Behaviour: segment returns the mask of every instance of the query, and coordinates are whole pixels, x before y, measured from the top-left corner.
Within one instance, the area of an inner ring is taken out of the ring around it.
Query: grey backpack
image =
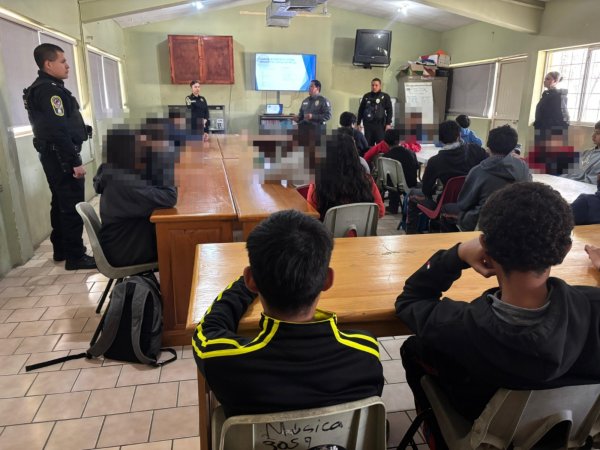
[[[161,348],[162,322],[162,305],[158,283],[154,276],[151,272],[149,275],[138,275],[127,278],[115,285],[111,294],[111,300],[90,342],[90,347],[86,352],[55,359],[26,367],[26,371],[34,370],[39,368],[73,359],[98,357],[102,355],[107,358],[122,361],[137,362],[154,366],[161,366],[177,359],[177,355],[174,349],[168,348]],[[161,351],[170,352],[173,356],[166,360],[158,361]]]

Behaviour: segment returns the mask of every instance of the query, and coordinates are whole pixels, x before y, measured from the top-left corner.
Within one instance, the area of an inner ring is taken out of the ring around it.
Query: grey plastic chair
[[[534,448],[548,450],[577,449],[584,445],[589,436],[593,436],[600,431],[600,384],[573,386],[542,390],[519,390],[499,389],[489,402],[479,418],[472,422],[468,421],[455,411],[443,391],[432,377],[424,376],[421,380],[421,384],[432,407],[433,413],[450,450],[490,450],[501,449],[528,450]],[[410,442],[406,435],[398,449],[404,449]],[[412,432],[416,431],[416,427],[411,426]]]
[[[268,414],[234,416],[225,420],[221,406],[212,413],[212,450],[262,450],[268,448],[284,448],[298,450],[305,450],[325,445],[336,445],[347,450],[384,450],[386,446],[386,416],[385,407],[380,397],[372,397],[365,399],[326,407]]]
[[[154,262],[143,264],[129,266],[119,267],[112,266],[108,261],[99,242],[99,234],[101,226],[100,220],[92,206],[86,202],[81,202],[76,205],[76,210],[83,220],[90,242],[97,267],[100,273],[110,279],[101,297],[95,312],[99,314],[115,279],[119,282],[125,277],[147,272],[152,272],[158,268],[158,262]]]
[[[375,236],[377,231],[379,208],[377,204],[373,203],[353,203],[329,208],[326,213],[323,222],[326,228],[330,230],[335,237]]]
[[[398,192],[400,194],[406,193],[408,189],[401,163],[399,161],[389,158],[381,157],[377,160],[378,168],[378,179],[379,185],[382,190],[390,190]]]

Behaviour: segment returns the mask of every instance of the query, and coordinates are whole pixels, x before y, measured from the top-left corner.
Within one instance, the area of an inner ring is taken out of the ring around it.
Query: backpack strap
[[[113,289],[110,302],[101,322],[102,328],[102,332],[97,339],[97,333],[101,326],[99,326],[87,352],[94,357],[98,357],[104,354],[111,346],[117,334],[123,311],[128,282],[124,281],[116,285]]]
[[[138,360],[142,363],[151,365],[156,367],[167,364],[177,359],[177,354],[175,350],[170,348],[161,348],[160,351],[166,351],[174,355],[166,360],[162,361],[146,356],[142,351],[140,347],[140,338],[143,318],[146,305],[146,300],[148,295],[152,296],[152,301],[156,303],[154,310],[154,316],[161,314],[160,305],[160,298],[157,294],[156,284],[144,277],[140,277],[144,282],[135,284],[136,287],[132,297],[132,306],[131,304],[132,318],[131,339],[134,352]],[[156,320],[155,316],[152,323],[160,323],[160,319]],[[152,330],[153,334],[158,330]]]
[[[87,352],[71,355],[70,355],[42,362],[35,364],[29,365],[25,367],[26,372],[39,369],[45,367],[75,359],[79,359],[87,357],[88,358],[91,356]]]

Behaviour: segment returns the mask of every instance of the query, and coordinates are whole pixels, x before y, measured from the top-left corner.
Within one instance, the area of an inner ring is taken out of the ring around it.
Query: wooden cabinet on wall
[[[170,61],[171,83],[176,84],[188,84],[193,80],[198,80],[203,84],[234,84],[233,41],[232,36],[204,36],[182,35],[169,35],[168,39],[170,55]]]

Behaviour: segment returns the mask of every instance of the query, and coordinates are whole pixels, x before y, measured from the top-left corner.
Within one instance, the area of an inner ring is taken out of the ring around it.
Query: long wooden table
[[[178,202],[175,208],[156,210],[150,220],[156,224],[158,254],[164,322],[163,341],[165,345],[189,345],[192,330],[187,329],[190,293],[192,282],[195,246],[200,243],[217,243],[234,241],[234,229],[242,229],[242,240],[262,220],[274,212],[285,209],[295,209],[318,218],[318,214],[294,188],[284,187],[281,183],[262,185],[255,182],[252,177],[252,147],[245,136],[212,136],[208,142],[191,142],[182,151],[175,169],[176,184],[178,188]]]
[[[436,250],[449,248],[457,243],[479,236],[479,232],[456,233],[336,239],[331,264],[335,272],[334,284],[331,289],[321,294],[319,308],[336,312],[340,328],[368,330],[377,336],[386,336],[411,334],[411,330],[394,316],[394,303],[397,296],[402,290],[405,280],[421,266]],[[202,244],[197,247],[188,328],[193,329],[218,294],[232,281],[240,276],[248,261],[243,242],[224,244]],[[591,265],[583,246],[588,243],[600,246],[600,225],[576,226],[573,236],[573,247],[561,265],[552,269],[552,275],[561,278],[574,285],[600,285],[600,273]],[[485,290],[498,284],[495,278],[485,279],[471,269],[467,269],[444,295],[457,300],[472,301]],[[202,375],[198,373],[201,448],[209,448],[210,434],[210,416],[213,407],[209,390]],[[262,309],[259,302],[255,301],[239,323],[238,333],[253,336],[259,331],[258,324]]]

